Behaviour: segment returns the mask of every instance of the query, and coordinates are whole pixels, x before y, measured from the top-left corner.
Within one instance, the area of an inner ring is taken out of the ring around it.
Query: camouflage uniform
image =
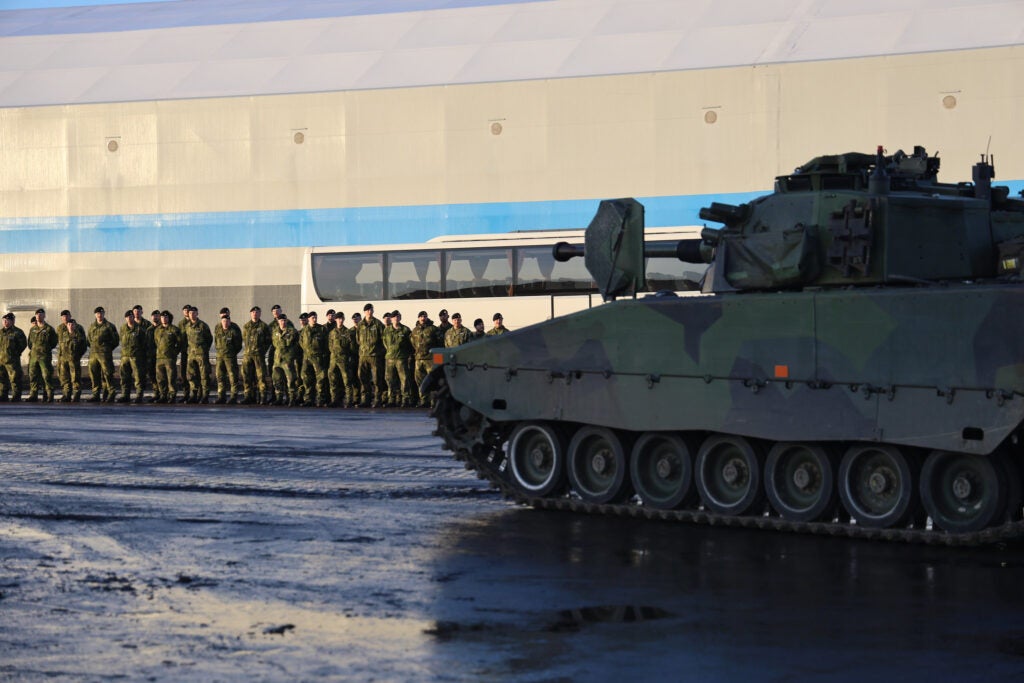
[[[190,321],[186,327],[188,379],[192,401],[199,403],[207,403],[209,394],[210,372],[209,351],[213,341],[212,333],[208,325],[198,318],[194,323]]]
[[[348,328],[336,325],[328,334],[329,364],[327,373],[332,405],[355,405],[358,399],[353,393],[355,381],[350,369],[350,359],[354,352],[352,337]]]
[[[431,352],[432,348],[441,347],[444,343],[437,328],[430,319],[426,318],[423,322],[418,321],[411,333],[410,340],[414,350],[414,372],[417,391],[428,373],[432,370],[433,364]],[[429,396],[420,392],[419,397],[420,407],[429,407]]]
[[[183,346],[181,334],[179,328],[169,324],[154,328],[153,335],[156,363],[156,376],[154,382],[154,391],[157,401],[167,403],[174,403],[176,396],[176,360]]]
[[[136,403],[142,403],[145,386],[146,368],[148,360],[149,344],[149,336],[144,328],[136,323],[130,326],[126,322],[120,329],[121,358],[120,371],[120,380],[122,395],[118,402],[128,403],[131,397],[131,386],[134,380],[136,392]]]
[[[187,327],[190,323],[187,311],[183,311],[182,319],[177,325],[177,329],[179,333],[179,349],[180,357],[178,377],[182,385],[183,399],[186,402],[191,402],[192,398],[191,393],[191,388],[187,379],[188,373],[188,364],[187,360],[188,350],[188,344]]]
[[[234,322],[230,322],[226,331],[220,323],[214,329],[214,342],[216,350],[216,374],[218,390],[218,403],[234,403],[237,396],[241,396],[242,390],[239,379],[237,355],[241,351],[243,342],[241,329]]]
[[[135,321],[136,326],[141,327],[146,341],[146,354],[142,366],[144,382],[152,382],[154,378],[155,353],[152,344],[152,338],[153,324],[144,317],[141,317]]]
[[[508,332],[509,330],[503,326],[501,327],[493,327],[486,332],[486,336],[496,336],[504,334]]]
[[[310,323],[300,331],[300,346],[302,350],[301,373],[303,381],[305,404],[322,406],[326,403],[327,387],[326,358],[328,354],[328,332],[325,327],[316,323]]]
[[[87,342],[85,332],[81,325],[73,322],[73,331],[69,331],[64,323],[57,329],[58,345],[58,357],[57,361],[58,375],[62,388],[62,402],[77,402],[80,397],[81,388],[80,384],[81,376],[81,359],[87,348]]]
[[[53,397],[52,378],[52,351],[57,345],[57,334],[53,327],[44,322],[42,328],[37,325],[32,327],[28,338],[30,391],[29,400],[34,401],[39,393],[43,394],[44,400],[51,401]]]
[[[12,324],[10,328],[0,328],[0,371],[0,400],[6,401],[9,386],[13,391],[12,400],[17,401],[21,400],[23,372],[22,371],[21,356],[27,346],[27,340],[22,330]]]
[[[102,322],[94,321],[87,332],[87,337],[90,349],[89,372],[92,385],[92,395],[89,401],[96,402],[102,400],[111,401],[116,397],[115,375],[112,352],[119,344],[119,338],[117,329],[108,319]]]
[[[385,329],[383,335],[383,341],[385,348],[385,379],[389,387],[388,404],[395,407],[412,406],[412,395],[407,391],[408,373],[408,361],[414,351],[410,341],[411,330],[400,322],[397,328],[392,326]]]
[[[445,335],[445,347],[455,347],[466,343],[471,340],[471,332],[467,327],[463,326],[457,328],[453,326]]]
[[[249,320],[242,329],[244,348],[241,371],[245,395],[244,402],[250,403],[254,402],[259,403],[269,402],[273,390],[269,371],[266,361],[267,352],[271,345],[271,329],[269,325],[261,320],[257,321]]]
[[[275,349],[275,369],[279,369],[284,379],[283,389],[278,394],[279,403],[283,401],[286,394],[288,405],[295,405],[297,398],[297,387],[296,382],[299,372],[298,359],[300,350],[299,343],[299,334],[294,328],[286,325],[282,331],[278,325],[277,333],[273,338]]]
[[[383,337],[384,327],[382,323],[375,318],[364,317],[357,327],[357,335],[359,347],[359,358],[358,369],[362,392],[362,405],[366,406],[368,403],[374,407],[378,406],[383,397],[383,366],[384,354]]]
[[[351,382],[349,386],[350,400],[350,406],[356,406],[361,404],[362,400],[362,386],[359,377],[359,352],[358,323],[352,325],[348,330],[349,342],[349,353],[347,364],[349,375]]]

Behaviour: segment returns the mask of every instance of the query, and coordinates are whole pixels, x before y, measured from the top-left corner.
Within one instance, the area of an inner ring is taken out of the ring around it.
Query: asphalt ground
[[[196,406],[0,405],[0,680],[306,681],[310,680],[735,681],[1024,681],[1024,546],[1014,545],[967,550],[906,546],[538,511],[510,505],[442,451],[423,412]]]

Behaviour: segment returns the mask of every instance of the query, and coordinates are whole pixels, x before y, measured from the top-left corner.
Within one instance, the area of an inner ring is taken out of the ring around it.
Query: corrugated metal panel
[[[539,2],[432,1],[328,3],[306,0],[286,4],[219,0],[0,13],[0,107],[352,90],[682,70],[1018,45],[1024,43],[1024,3],[1019,0],[902,0],[849,2],[837,0],[551,0]]]

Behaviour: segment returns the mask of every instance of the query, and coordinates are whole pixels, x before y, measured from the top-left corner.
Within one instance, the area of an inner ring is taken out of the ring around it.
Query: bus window
[[[374,253],[336,254],[313,254],[311,263],[313,283],[317,294],[322,301],[370,301],[383,299],[383,255]]]
[[[516,295],[584,293],[596,290],[596,286],[586,269],[584,259],[578,258],[563,262],[554,261],[551,246],[519,247]]]
[[[675,258],[648,258],[645,265],[646,282],[645,291],[654,292],[665,290],[680,291],[699,290],[701,278],[707,268],[707,264],[692,264],[682,262]]]
[[[446,297],[492,297],[509,296],[512,286],[512,249],[474,249],[450,250],[446,252],[445,287]]]
[[[388,254],[388,299],[435,299],[441,296],[440,252],[436,251],[396,252]]]

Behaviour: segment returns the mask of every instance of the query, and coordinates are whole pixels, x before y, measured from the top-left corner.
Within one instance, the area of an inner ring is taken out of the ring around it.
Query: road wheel
[[[785,442],[774,445],[767,457],[764,476],[766,493],[772,508],[787,520],[806,522],[819,520],[826,517],[831,518],[835,496],[835,480],[833,464],[828,452],[822,445]]]
[[[915,512],[916,505],[918,472],[916,465],[901,449],[891,445],[855,445],[848,449],[842,459],[838,475],[839,496],[845,510],[858,525],[874,528],[887,528],[906,524]]]
[[[718,435],[707,438],[700,448],[695,465],[695,476],[697,488],[704,506],[714,512],[727,515],[741,515],[753,510],[762,500],[762,470],[763,456],[759,448],[740,436]]]
[[[630,457],[630,470],[632,484],[645,506],[660,509],[675,509],[683,506],[693,499],[693,457],[690,449],[683,438],[678,435],[670,433],[649,432],[642,435],[633,446]]]
[[[562,437],[552,426],[541,422],[527,422],[517,426],[510,435],[508,456],[513,478],[519,489],[528,495],[544,497],[559,491],[564,484],[565,460],[565,449]]]
[[[569,445],[567,455],[569,480],[572,487],[584,501],[601,504],[620,501],[630,494],[626,453],[619,438],[611,429],[590,426],[581,428],[573,437]]]
[[[969,532],[983,529],[1002,517],[1006,509],[1007,497],[1007,485],[1004,469],[994,457],[938,451],[933,451],[926,459],[921,472],[921,500],[935,526],[949,532]]]

